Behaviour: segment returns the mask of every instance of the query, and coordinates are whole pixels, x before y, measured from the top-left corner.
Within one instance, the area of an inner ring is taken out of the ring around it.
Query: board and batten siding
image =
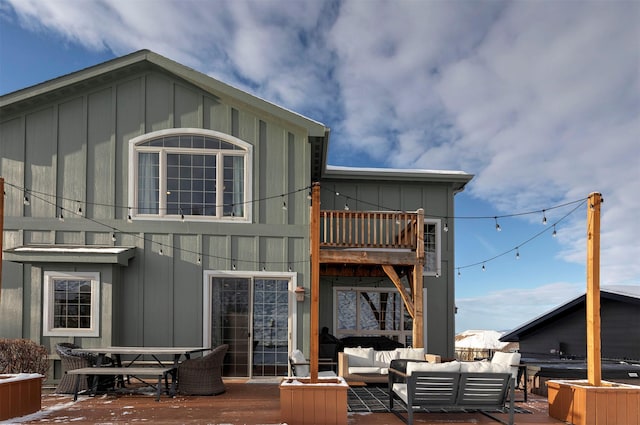
[[[90,84],[80,91],[71,89],[66,96],[35,102],[31,108],[0,117],[0,173],[9,184],[29,190],[30,206],[23,205],[23,192],[8,186],[5,207],[5,249],[21,245],[40,243],[117,245],[138,247],[136,254],[127,267],[80,265],[100,271],[103,284],[108,277],[110,289],[99,338],[75,338],[76,342],[89,346],[114,344],[131,345],[199,345],[202,338],[203,270],[230,270],[235,263],[238,270],[296,271],[299,282],[308,284],[309,203],[306,190],[280,196],[310,186],[311,164],[307,130],[222,94],[204,90],[170,74],[151,69]],[[252,195],[252,223],[149,221],[128,223],[128,193],[129,139],[151,132],[170,128],[201,128],[230,134],[253,145]],[[42,338],[41,293],[44,269],[78,270],[78,264],[10,264],[3,266],[3,296],[0,300],[0,337],[23,337],[43,342],[51,351],[56,343],[70,338]],[[61,206],[64,210],[65,222],[58,221]],[[81,208],[84,215],[74,214]],[[116,242],[111,240],[115,229]]]

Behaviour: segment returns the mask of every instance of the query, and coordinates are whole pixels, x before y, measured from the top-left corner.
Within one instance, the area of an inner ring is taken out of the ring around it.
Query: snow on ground
[[[487,349],[496,350],[502,350],[510,343],[499,341],[499,338],[505,333],[491,330],[468,330],[455,335],[455,348]]]
[[[4,425],[11,424],[17,424],[19,423],[36,421],[47,422],[46,417],[53,412],[60,410],[66,409],[72,406],[78,402],[69,401],[69,402],[59,403],[51,406],[43,407],[40,411],[27,415],[20,417],[11,418],[4,421],[0,421],[0,424]],[[84,418],[75,419],[75,420],[85,419]]]

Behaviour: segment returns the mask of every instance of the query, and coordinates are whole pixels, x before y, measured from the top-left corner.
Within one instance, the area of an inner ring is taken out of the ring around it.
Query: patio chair
[[[290,353],[289,357],[289,361],[291,366],[291,370],[294,376],[299,377],[309,377],[310,373],[310,362],[305,357],[303,353],[300,350],[296,349]],[[317,376],[324,377],[335,377],[336,375],[334,371],[330,370],[328,371],[319,371]]]
[[[75,352],[73,351],[82,347],[72,343],[58,343],[55,349],[60,358],[62,367],[62,377],[54,393],[67,394],[73,394],[75,387],[75,376],[67,375],[65,371],[76,369],[95,366],[97,358],[94,354]],[[98,389],[112,388],[114,384],[114,377],[106,376],[100,376],[98,383]],[[89,390],[91,383],[87,375],[82,375],[77,378],[80,380],[78,390],[83,391]],[[106,358],[107,362],[100,366],[112,366],[111,359]]]
[[[221,376],[224,357],[229,347],[226,343],[213,349],[212,352],[202,357],[184,360],[178,367],[178,392],[185,395],[217,395],[225,392],[225,387]]]

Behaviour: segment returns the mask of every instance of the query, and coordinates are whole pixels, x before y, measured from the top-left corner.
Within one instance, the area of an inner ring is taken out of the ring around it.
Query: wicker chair
[[[56,345],[56,351],[61,360],[62,370],[62,376],[60,382],[56,388],[55,393],[66,394],[73,394],[75,387],[75,377],[71,375],[67,375],[65,371],[94,366],[98,357],[89,353],[74,353],[73,350],[81,348],[80,346],[70,343],[60,343]],[[109,387],[113,387],[113,378],[108,376],[99,376],[98,389],[103,389]],[[79,381],[78,391],[89,390],[91,383],[87,375],[82,375],[78,377]],[[112,366],[111,360],[108,357],[105,365],[104,363],[102,366]]]
[[[217,347],[210,353],[202,357],[184,360],[178,367],[178,390],[181,394],[188,395],[217,395],[225,392],[225,387],[221,375],[224,357],[229,347],[226,343]]]

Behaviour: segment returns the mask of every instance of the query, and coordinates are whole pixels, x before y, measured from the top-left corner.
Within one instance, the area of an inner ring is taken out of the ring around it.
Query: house
[[[586,315],[586,294],[583,294],[503,335],[499,340],[505,342],[518,342],[523,358],[546,359],[585,359],[587,346]],[[619,360],[633,360],[640,363],[640,286],[635,285],[602,286],[600,291],[601,351],[602,359]]]
[[[5,200],[0,337],[32,339],[52,350],[56,343],[72,341],[86,347],[112,345],[180,346],[230,344],[223,371],[226,376],[277,376],[288,374],[287,352],[297,347],[309,354],[311,271],[315,263],[320,273],[319,322],[338,336],[383,335],[404,344],[424,345],[428,351],[452,357],[454,348],[454,225],[454,197],[473,177],[459,171],[392,170],[331,167],[326,162],[330,130],[325,125],[251,95],[152,52],[143,50],[0,97],[0,174],[5,180]],[[310,258],[311,230],[310,199],[313,188],[319,190],[317,241],[321,254]]]

